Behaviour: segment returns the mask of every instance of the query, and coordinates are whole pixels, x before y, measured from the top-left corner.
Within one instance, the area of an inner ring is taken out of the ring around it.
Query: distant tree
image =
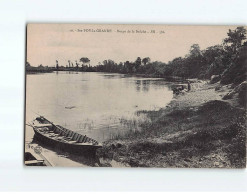
[[[90,62],[90,59],[86,57],[82,57],[80,60],[80,62],[84,63],[83,64],[83,65]]]
[[[137,72],[139,68],[141,65],[141,63],[142,61],[140,57],[136,57],[138,58],[136,59],[134,67],[133,72]]]
[[[117,66],[117,72],[122,73],[124,69],[124,66],[122,62],[120,62]]]
[[[58,70],[59,69],[58,60],[56,60],[56,69]]]
[[[134,63],[139,66],[141,65],[142,61],[141,57],[137,57]]]
[[[136,61],[135,62],[136,65],[139,66],[140,66],[142,61],[140,57],[137,57]]]
[[[106,60],[104,60],[103,63],[103,65],[107,65],[108,61]]]
[[[201,55],[200,46],[197,44],[193,44],[190,49],[190,55],[194,57]]]
[[[75,63],[76,61],[76,67],[78,70],[79,64],[79,62],[78,64],[76,59]]]
[[[148,57],[146,57],[142,59],[142,63],[145,65],[151,61],[152,60]]]
[[[128,61],[127,60],[124,64],[126,73],[132,73],[133,72],[132,69],[132,64]]]

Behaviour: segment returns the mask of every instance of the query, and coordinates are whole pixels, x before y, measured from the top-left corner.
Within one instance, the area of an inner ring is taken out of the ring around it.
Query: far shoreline
[[[125,75],[131,77],[135,77],[150,78],[167,79],[165,80],[173,82],[182,81],[192,80],[203,81],[209,81],[209,79],[205,79],[191,78],[175,76],[165,76],[165,77],[160,75],[150,74],[131,73],[127,73],[109,72],[105,72],[97,71],[99,72],[93,71],[86,71],[68,70],[61,70],[43,71],[27,71],[26,69],[26,75],[37,74],[47,73],[62,72],[73,72],[80,73],[78,72],[87,73],[97,73],[110,74],[114,74]]]

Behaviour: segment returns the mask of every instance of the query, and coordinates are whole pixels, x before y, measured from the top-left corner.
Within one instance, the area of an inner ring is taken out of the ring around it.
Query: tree
[[[240,48],[243,44],[246,39],[246,29],[242,26],[240,27],[238,27],[234,30],[229,29],[229,32],[227,33],[228,37],[224,39],[223,44],[228,52],[230,52],[234,55],[236,55],[239,51]]]
[[[76,61],[76,69],[78,69],[79,63],[78,64],[76,59],[75,63]]]
[[[197,44],[193,44],[190,49],[190,55],[194,57],[196,57],[200,55],[201,55],[200,46]]]
[[[58,60],[56,60],[56,68],[58,71],[59,67]]]
[[[132,71],[133,67],[132,63],[131,63],[128,61],[127,60],[124,64],[124,65],[126,68],[126,73],[132,73],[133,71],[133,69]]]
[[[222,73],[225,67],[224,60],[224,50],[222,45],[214,45],[216,46],[211,46],[202,51],[203,61],[202,65],[201,66],[201,77],[204,78],[210,78],[213,74],[218,75]]]
[[[82,57],[80,60],[81,63],[82,61],[83,65],[86,63],[90,62],[90,59],[86,57]]]
[[[141,65],[142,60],[140,59],[142,58],[138,57],[137,58],[135,62],[138,66]]]
[[[103,61],[103,65],[105,65],[106,66],[108,62],[109,61],[105,60]]]
[[[237,56],[234,61],[233,61],[229,67],[230,68],[225,69],[222,75],[221,84],[231,84],[229,83],[239,84],[247,79],[247,46],[242,46]]]
[[[137,57],[136,61],[135,62],[135,71],[138,70],[140,66],[142,61],[140,57]]]
[[[145,65],[151,61],[152,60],[148,57],[146,57],[142,59],[142,63]]]

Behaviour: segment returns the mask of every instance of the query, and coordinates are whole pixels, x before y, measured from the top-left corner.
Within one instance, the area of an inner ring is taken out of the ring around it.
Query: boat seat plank
[[[78,141],[68,141],[68,143],[76,143]]]
[[[77,133],[74,133],[72,137],[72,140],[75,140],[75,138],[77,135]]]
[[[82,140],[82,143],[85,143],[86,137],[86,136],[85,134]]]
[[[68,135],[68,137],[72,137],[73,131],[70,131]]]
[[[88,142],[88,137],[86,135],[85,138],[84,143]]]
[[[34,127],[40,128],[45,127],[52,127],[52,124],[36,124]]]
[[[82,136],[80,133],[76,140],[78,143],[79,141]]]
[[[79,136],[78,132],[75,138],[75,141],[77,141],[77,140],[80,135]]]
[[[65,134],[66,138],[69,134],[70,132],[70,130],[67,130]]]
[[[82,134],[78,142],[81,143],[82,143],[82,141],[84,137]]]

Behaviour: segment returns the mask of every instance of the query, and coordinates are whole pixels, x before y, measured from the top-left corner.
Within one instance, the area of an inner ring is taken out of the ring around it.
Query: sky
[[[79,58],[86,57],[90,58],[90,65],[94,66],[106,59],[110,59],[116,62],[135,61],[137,57],[150,57],[152,61],[159,61],[167,63],[177,57],[184,57],[189,51],[191,45],[195,44],[199,44],[200,48],[203,49],[217,44],[221,44],[223,39],[227,37],[227,33],[229,29],[235,29],[237,26],[192,26],[144,25],[112,25],[68,24],[28,24],[27,29],[27,61],[33,66],[37,66],[41,64],[44,66],[55,66],[57,59],[60,66],[66,66],[69,59],[75,66],[75,59],[79,62]]]

